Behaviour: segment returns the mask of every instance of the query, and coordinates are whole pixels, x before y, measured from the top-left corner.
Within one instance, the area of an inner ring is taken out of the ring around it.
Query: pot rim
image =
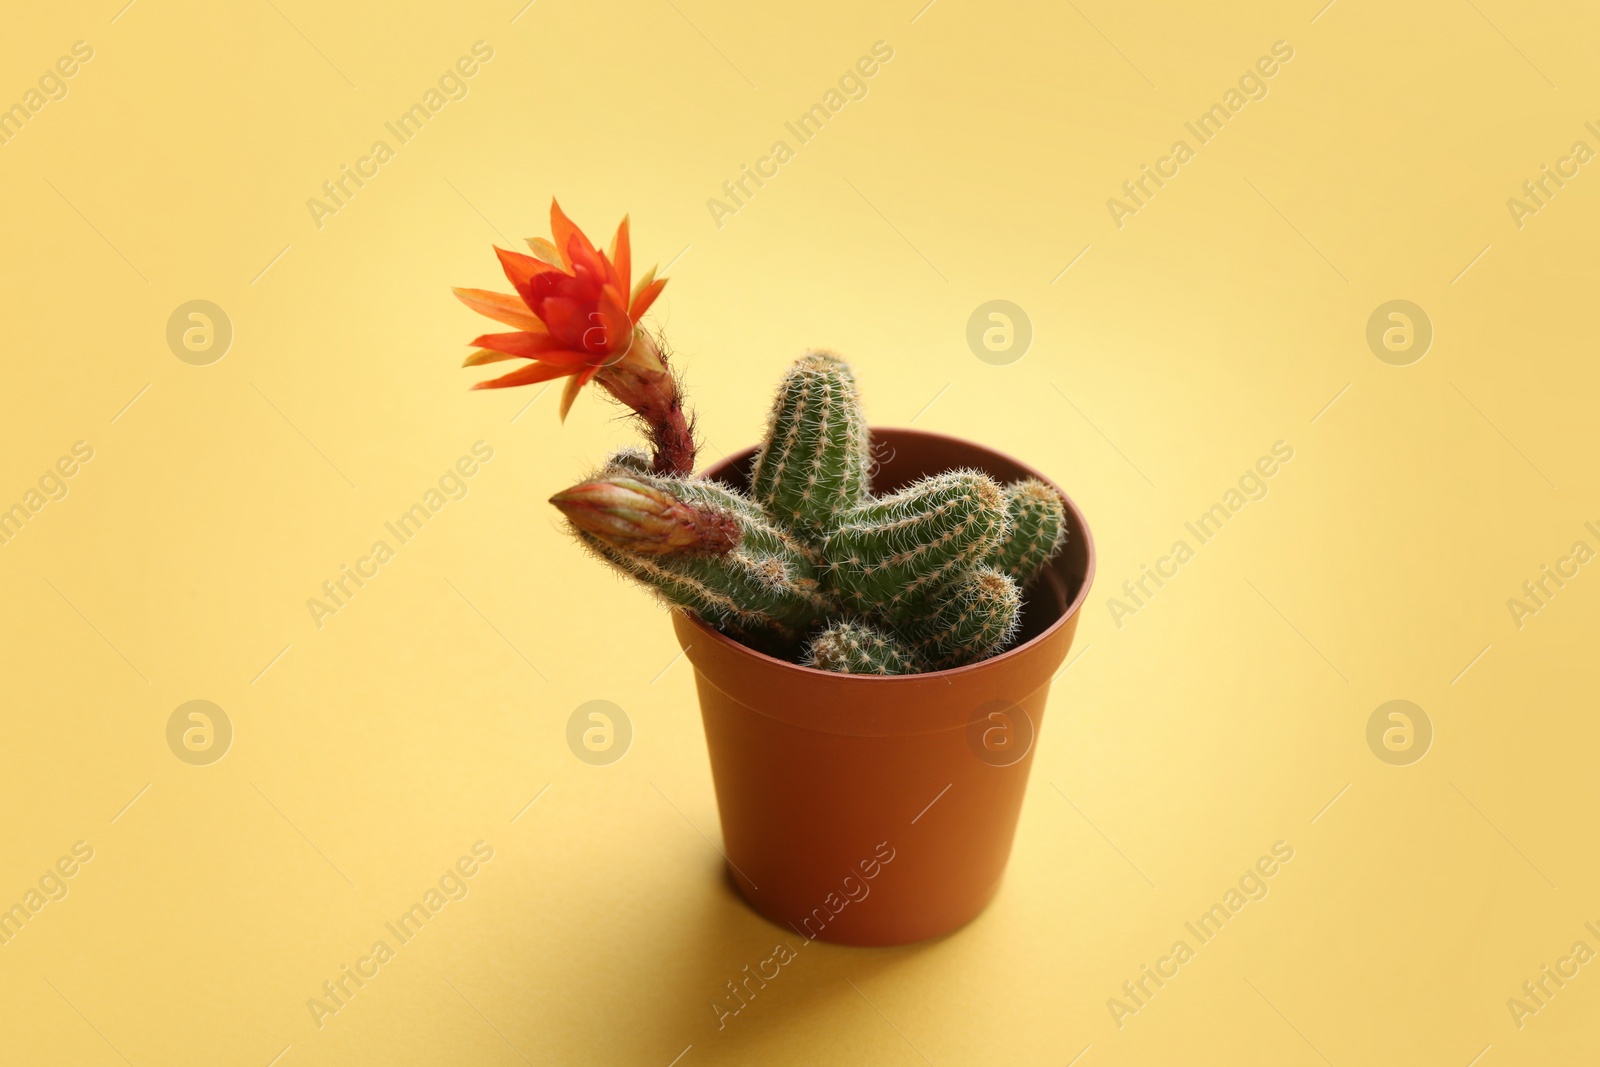
[[[1053,637],[1064,626],[1074,619],[1087,599],[1095,576],[1097,556],[1092,534],[1082,510],[1057,483],[1028,464],[998,450],[966,438],[908,427],[869,427],[875,440],[883,432],[929,439],[986,451],[1015,465],[1046,484],[1061,497],[1083,539],[1087,559],[1082,582],[1070,602],[1046,628],[1031,638],[997,655],[959,667],[907,675],[857,675],[826,671],[771,656],[749,647],[711,627],[691,611],[675,611],[702,637],[722,647],[725,651],[760,664],[787,669],[803,677],[832,679],[841,683],[869,685],[884,689],[891,687],[925,686],[935,682],[955,682],[992,669],[1022,656]],[[758,446],[751,446],[726,456],[702,471],[702,477],[715,478],[750,457]]]

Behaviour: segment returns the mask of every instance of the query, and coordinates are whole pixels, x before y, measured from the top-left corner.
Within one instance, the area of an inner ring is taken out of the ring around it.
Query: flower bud
[[[734,517],[717,510],[686,503],[664,490],[631,478],[620,476],[578,484],[549,499],[575,527],[618,550],[645,555],[702,553],[721,554],[731,551],[739,543],[739,528]]]

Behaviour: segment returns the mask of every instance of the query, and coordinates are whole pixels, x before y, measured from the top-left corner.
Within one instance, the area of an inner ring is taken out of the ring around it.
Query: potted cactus
[[[852,369],[831,352],[809,352],[788,369],[777,391],[763,442],[696,475],[692,427],[661,341],[639,323],[665,282],[649,271],[632,290],[627,219],[604,254],[552,203],[552,241],[531,239],[532,256],[496,249],[516,295],[457,289],[462,301],[518,331],[480,336],[467,366],[521,357],[529,363],[478,388],[499,388],[567,377],[560,412],[563,420],[581,386],[592,380],[640,417],[650,449],[619,451],[585,480],[552,496],[583,548],[650,589],[673,610],[676,632],[696,673],[732,882],[758,911],[808,937],[855,944],[899,944],[947,932],[975,916],[994,894],[1004,870],[1050,680],[1066,656],[1093,573],[1093,549],[1083,517],[1057,487],[1015,460],[969,442],[917,431],[869,429]]]

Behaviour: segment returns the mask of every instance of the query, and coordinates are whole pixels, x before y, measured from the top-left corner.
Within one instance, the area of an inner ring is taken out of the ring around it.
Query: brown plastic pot
[[[975,665],[927,674],[888,677],[844,675],[807,668],[748,648],[685,613],[674,613],[677,637],[694,667],[732,883],[757,912],[805,937],[852,945],[901,945],[950,932],[977,916],[996,893],[1007,862],[1052,678],[1068,653],[1095,569],[1093,543],[1081,512],[1064,494],[1070,530],[1064,550],[1026,590],[1022,637],[1010,650]],[[961,467],[981,469],[1003,482],[1044,475],[1001,453],[956,438],[907,429],[873,430],[877,491],[893,490],[924,475]],[[753,449],[710,467],[709,476],[743,488]]]

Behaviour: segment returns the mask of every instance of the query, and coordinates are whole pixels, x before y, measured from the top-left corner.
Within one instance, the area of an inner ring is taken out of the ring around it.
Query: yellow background
[[[1505,1003],[1600,921],[1593,701],[1600,576],[1590,564],[1519,629],[1505,602],[1600,523],[1592,320],[1600,179],[1591,163],[1519,229],[1505,203],[1600,120],[1593,7],[1472,2],[1232,4],[730,4],[698,0],[370,5],[113,1],[12,11],[0,45],[0,103],[19,99],[79,39],[95,55],[0,153],[5,229],[0,505],[10,507],[79,439],[95,455],[0,553],[4,763],[0,906],[16,901],[79,839],[95,855],[0,953],[0,1062],[88,1064],[867,1064],[1580,1064],[1600,1056],[1600,964],[1591,962],[1519,1030]],[[807,346],[828,345],[857,363],[872,420],[968,435],[1042,467],[1081,503],[1100,547],[1099,579],[1044,723],[1008,878],[988,913],[947,940],[885,951],[813,945],[720,1034],[709,1003],[783,935],[740,905],[721,878],[716,809],[690,672],[658,607],[578,554],[543,501],[632,433],[596,395],[558,426],[553,393],[469,393],[465,341],[488,325],[449,297],[449,285],[500,286],[490,246],[544,233],[551,194],[598,240],[631,212],[637,264],[676,261],[656,312],[700,417],[706,460],[754,441],[779,369]],[[1119,1029],[1106,1004],[1279,839],[1296,850],[1270,887]],[[479,839],[496,850],[469,886],[320,1030],[306,1004]],[[1115,626],[1107,602],[1280,439],[1295,459],[1137,614]],[[494,460],[321,629],[305,605],[479,439]],[[1295,58],[1120,230],[1105,204],[1280,39]],[[706,204],[880,39],[895,53],[848,107],[719,229]],[[480,39],[495,56],[341,211],[316,227],[306,204]],[[588,767],[565,746],[567,716],[593,698],[625,708],[635,739],[620,763]],[[1367,317],[1392,298],[1424,307],[1436,337],[1419,363],[1388,366],[1366,346]],[[168,716],[191,698],[217,702],[236,731],[225,759],[191,767],[166,746]],[[167,317],[192,298],[225,308],[236,337],[219,363],[188,366],[167,348]],[[996,297],[1024,307],[1036,336],[1020,362],[989,366],[964,340],[972,309]],[[1421,762],[1391,767],[1366,746],[1368,716],[1396,697],[1422,706],[1436,734]]]

